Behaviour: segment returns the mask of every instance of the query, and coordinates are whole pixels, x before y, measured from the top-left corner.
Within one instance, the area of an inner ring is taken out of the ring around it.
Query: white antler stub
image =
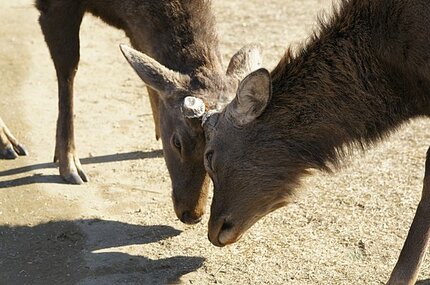
[[[184,100],[182,108],[182,112],[186,118],[199,118],[203,116],[206,108],[204,103],[202,99],[191,96],[187,96]]]

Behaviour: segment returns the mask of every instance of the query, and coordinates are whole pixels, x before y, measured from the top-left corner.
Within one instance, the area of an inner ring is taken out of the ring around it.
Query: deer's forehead
[[[219,72],[214,72],[211,70],[205,70],[201,71],[198,71],[191,77],[190,84],[191,87],[205,89],[222,89],[226,87],[228,81],[228,77],[223,74]]]
[[[231,149],[236,149],[242,147],[238,143],[238,139],[240,142],[240,136],[242,135],[225,117],[223,113],[219,113],[214,115],[213,116],[213,120],[208,122],[205,130],[207,140],[211,145],[214,148],[222,150]]]
[[[207,77],[202,77],[196,81],[197,83],[191,84],[189,89],[190,95],[200,98],[208,104],[210,104],[216,107],[220,101],[226,101],[226,98],[230,98],[234,97],[236,90],[236,84],[230,79],[224,76],[211,76]]]

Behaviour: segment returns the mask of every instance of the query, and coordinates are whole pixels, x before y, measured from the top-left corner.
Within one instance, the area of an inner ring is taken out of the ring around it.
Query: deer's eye
[[[177,135],[173,135],[172,140],[172,142],[176,149],[177,148],[180,152],[182,147],[181,144],[181,143]]]
[[[210,151],[205,154],[206,164],[208,168],[212,171],[213,171],[212,159],[213,157],[213,151]]]

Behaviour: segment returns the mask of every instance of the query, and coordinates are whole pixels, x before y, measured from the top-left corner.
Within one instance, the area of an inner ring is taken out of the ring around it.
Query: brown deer
[[[18,141],[13,135],[4,122],[0,116],[0,158],[10,159],[14,159],[18,157],[18,155],[27,155],[28,153],[25,147],[20,143]]]
[[[185,97],[190,95],[199,97],[209,106],[213,106],[221,99],[219,95],[236,89],[240,80],[249,72],[258,68],[260,63],[259,47],[255,45],[246,46],[233,56],[226,74],[223,70],[219,50],[214,17],[211,10],[211,2],[207,0],[161,0],[157,1],[141,0],[104,0],[96,1],[74,0],[36,0],[36,6],[41,12],[39,22],[55,66],[58,82],[59,108],[54,161],[58,161],[61,176],[67,181],[74,184],[80,184],[88,180],[77,157],[74,139],[73,110],[73,84],[79,61],[79,30],[83,15],[87,12],[99,17],[107,23],[117,28],[124,30],[136,50],[123,46],[121,48],[126,58],[147,86],[155,124],[156,138],[161,137],[165,159],[172,182],[175,211],[179,219],[186,223],[196,223],[203,213],[206,204],[208,179],[203,164],[203,156],[205,141],[199,119],[188,119],[182,114],[181,107]]]
[[[302,178],[312,169],[330,171],[339,166],[351,147],[365,148],[383,139],[403,123],[417,117],[430,115],[430,3],[426,0],[344,0],[329,21],[321,21],[320,29],[296,55],[288,51],[271,73],[262,68],[247,76],[240,84],[235,98],[220,112],[203,116],[206,139],[205,166],[215,185],[208,230],[209,239],[215,246],[224,246],[235,242],[260,218],[289,203]],[[421,199],[407,238],[388,284],[414,284],[430,238],[430,149],[426,159],[424,184]]]

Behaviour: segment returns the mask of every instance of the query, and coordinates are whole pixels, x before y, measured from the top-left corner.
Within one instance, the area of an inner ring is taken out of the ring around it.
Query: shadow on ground
[[[155,150],[144,152],[140,151],[99,156],[80,159],[82,165],[106,163],[124,161],[143,159],[148,159],[162,157],[163,153],[162,150]],[[0,188],[6,188],[32,184],[53,184],[65,183],[59,175],[50,175],[36,174],[32,173],[31,175],[23,177],[5,180],[0,182]],[[41,163],[0,171],[0,177],[11,176],[42,169],[56,168],[58,164],[51,162],[49,163]]]
[[[0,279],[2,284],[158,284],[177,283],[182,275],[196,270],[203,265],[204,258],[200,257],[177,256],[155,260],[144,257],[126,254],[116,247],[154,243],[179,235],[181,232],[169,226],[156,225],[152,226],[142,226],[112,221],[93,219],[86,220],[50,222],[34,226],[20,226],[14,227],[0,226]]]

